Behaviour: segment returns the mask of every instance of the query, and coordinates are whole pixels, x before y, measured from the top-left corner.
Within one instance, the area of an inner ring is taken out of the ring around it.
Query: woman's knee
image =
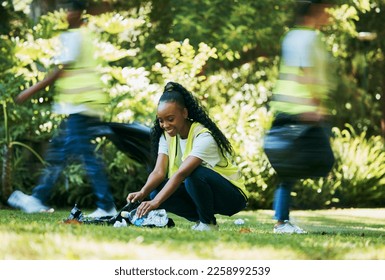
[[[198,166],[185,180],[185,183],[186,181],[188,186],[190,182],[191,183],[194,184],[194,182],[208,182],[214,178],[214,177],[219,175],[214,171],[206,167],[202,166]]]
[[[185,177],[185,184],[186,190],[190,193],[191,190],[194,189],[198,188],[207,184],[204,183],[208,181],[206,180],[207,176],[207,170],[205,170],[206,168],[200,166],[194,170],[186,179]]]
[[[198,178],[200,179],[205,178],[210,170],[207,168],[202,166],[198,166],[188,177],[187,179],[191,179]]]

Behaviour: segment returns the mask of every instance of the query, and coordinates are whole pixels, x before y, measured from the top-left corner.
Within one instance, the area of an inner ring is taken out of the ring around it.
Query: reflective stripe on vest
[[[315,84],[303,83],[301,82],[306,79],[301,72],[300,67],[289,67],[282,64],[280,68],[280,75],[278,80],[274,89],[274,93],[270,105],[273,110],[279,112],[283,112],[291,114],[298,114],[306,112],[316,112],[318,109],[319,103],[314,100],[311,91],[311,86]]]
[[[225,166],[219,166],[217,165],[212,168],[210,168],[225,178],[238,188],[247,201],[248,193],[244,184],[244,180],[242,175],[237,166],[234,165],[228,157],[226,157],[227,163],[229,163]],[[169,162],[168,171],[168,179],[177,171],[179,167],[176,162],[177,154],[180,153],[179,140],[179,136],[170,137],[167,133],[166,137],[168,145]],[[191,126],[187,139],[186,148],[184,153],[181,157],[183,161],[188,157],[192,150],[194,140],[199,134],[210,131],[198,122],[194,122]]]

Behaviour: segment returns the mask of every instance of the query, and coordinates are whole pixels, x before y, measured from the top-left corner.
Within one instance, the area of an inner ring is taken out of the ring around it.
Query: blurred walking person
[[[69,30],[60,35],[62,46],[61,54],[56,59],[57,68],[43,80],[19,94],[16,101],[21,103],[38,91],[55,82],[56,93],[54,109],[57,114],[67,115],[52,140],[48,149],[46,159],[48,166],[44,169],[38,185],[32,191],[32,195],[27,195],[18,190],[12,193],[8,200],[8,204],[14,208],[18,208],[27,213],[54,211],[46,205],[50,198],[54,186],[59,176],[63,170],[70,156],[77,157],[83,162],[97,200],[97,209],[88,216],[94,218],[116,214],[116,209],[102,161],[95,153],[95,147],[91,141],[94,137],[92,128],[99,123],[108,100],[108,95],[103,92],[101,79],[96,69],[99,63],[95,57],[95,49],[91,32],[83,25],[82,14],[86,8],[84,0],[72,0],[67,15]]]
[[[322,36],[318,29],[328,22],[328,15],[325,9],[330,6],[319,1],[298,1],[298,15],[296,26],[287,32],[282,41],[282,51],[280,68],[278,80],[273,91],[273,96],[269,105],[275,116],[272,127],[265,136],[264,149],[272,166],[276,171],[280,181],[275,191],[273,205],[277,222],[274,227],[274,233],[290,233],[302,234],[307,232],[291,222],[289,216],[291,201],[291,190],[295,183],[300,179],[326,176],[334,164],[334,159],[329,140],[329,132],[326,125],[328,112],[325,104],[332,84],[328,76],[328,56],[322,40]]]

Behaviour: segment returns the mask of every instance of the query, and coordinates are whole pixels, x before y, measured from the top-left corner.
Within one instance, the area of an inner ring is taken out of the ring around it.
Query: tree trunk
[[[12,155],[13,147],[10,145],[4,145],[3,150],[3,155],[2,176],[2,185],[1,196],[1,200],[5,205],[8,198],[12,192],[13,191],[12,184]]]

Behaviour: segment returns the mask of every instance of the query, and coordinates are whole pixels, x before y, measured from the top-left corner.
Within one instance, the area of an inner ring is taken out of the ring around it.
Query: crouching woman
[[[205,110],[191,93],[178,83],[168,82],[158,104],[157,115],[152,132],[153,147],[157,153],[156,163],[145,184],[140,191],[128,194],[127,201],[132,202],[141,201],[136,213],[140,217],[146,215],[149,211],[160,208],[185,218],[195,223],[191,229],[199,231],[217,230],[218,226],[216,221],[215,214],[231,216],[245,208],[247,203],[247,194],[242,175],[232,161],[231,157],[233,150],[231,144],[213,121],[209,117]],[[149,196],[151,200],[144,200]]]

